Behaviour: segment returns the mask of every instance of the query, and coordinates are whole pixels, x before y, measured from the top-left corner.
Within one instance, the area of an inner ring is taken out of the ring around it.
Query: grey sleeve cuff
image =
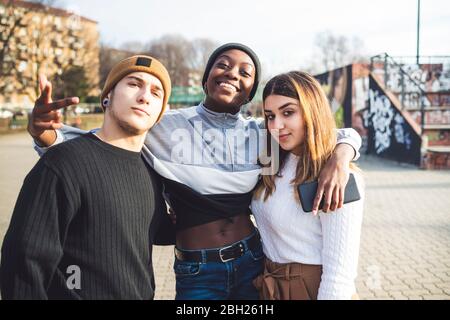
[[[47,147],[39,146],[33,138],[33,146],[39,156],[41,156],[50,148],[64,141],[64,136],[60,130],[55,130],[56,132],[56,139],[54,143],[51,146]]]
[[[337,144],[345,143],[346,144],[350,145],[354,149],[355,153],[353,160],[354,161],[358,160],[360,156],[359,150],[360,150],[362,142],[362,140],[359,134],[352,128],[345,128],[343,129],[338,129],[337,136]]]

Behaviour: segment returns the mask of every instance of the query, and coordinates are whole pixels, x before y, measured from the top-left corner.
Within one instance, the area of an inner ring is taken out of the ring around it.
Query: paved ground
[[[393,162],[365,156],[359,163],[366,175],[366,200],[362,235],[359,272],[357,283],[358,291],[362,299],[450,299],[450,171],[422,171],[410,166],[400,165]],[[25,176],[38,159],[31,147],[31,140],[24,134],[0,136],[0,185],[2,192],[0,196],[0,243],[4,236],[16,198]],[[174,299],[174,278],[172,270],[173,254],[173,247],[155,247],[154,258],[157,288],[156,299]]]

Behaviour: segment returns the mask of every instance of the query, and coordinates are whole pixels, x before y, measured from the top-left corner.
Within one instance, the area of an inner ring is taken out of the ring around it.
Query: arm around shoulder
[[[54,130],[56,136],[51,144],[45,144],[48,146],[43,146],[39,141],[33,140],[33,146],[40,157],[48,150],[52,147],[61,143],[78,137],[89,132],[89,131],[84,130],[69,126],[64,125],[61,129]],[[95,129],[94,132],[99,129]]]
[[[351,146],[354,150],[354,154],[353,161],[356,161],[360,156],[359,150],[360,150],[362,144],[362,140],[360,135],[359,135],[357,131],[352,128],[343,128],[337,130],[337,144],[347,144]]]

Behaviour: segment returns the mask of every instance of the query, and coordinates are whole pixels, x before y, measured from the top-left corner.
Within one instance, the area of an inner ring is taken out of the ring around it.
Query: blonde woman
[[[296,300],[301,299],[348,299],[355,298],[356,291],[354,282],[356,278],[363,207],[363,189],[362,180],[355,166],[351,165],[345,170],[354,172],[362,200],[345,204],[334,212],[330,213],[321,212],[317,215],[303,211],[297,189],[300,184],[318,179],[321,171],[334,150],[336,143],[336,125],[327,99],[319,83],[309,74],[302,72],[290,72],[275,77],[268,82],[263,92],[265,123],[271,135],[280,145],[279,170],[272,175],[263,176],[255,192],[251,207],[261,234],[266,261],[263,274],[254,281],[262,299]]]

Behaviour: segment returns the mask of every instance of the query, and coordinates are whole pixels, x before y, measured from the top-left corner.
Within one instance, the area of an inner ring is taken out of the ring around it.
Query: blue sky
[[[220,43],[231,42],[241,42],[253,48],[259,54],[266,76],[304,66],[311,60],[315,53],[314,38],[317,33],[327,30],[351,38],[355,36],[363,40],[366,55],[387,52],[392,55],[413,56],[416,51],[417,0],[305,0],[229,0],[225,1],[207,0],[75,0],[60,0],[62,6],[98,22],[102,41],[114,46],[120,46],[123,42],[134,41],[148,42],[165,34],[179,34],[188,39],[203,38],[210,38]],[[450,55],[450,0],[421,0],[421,55]]]

